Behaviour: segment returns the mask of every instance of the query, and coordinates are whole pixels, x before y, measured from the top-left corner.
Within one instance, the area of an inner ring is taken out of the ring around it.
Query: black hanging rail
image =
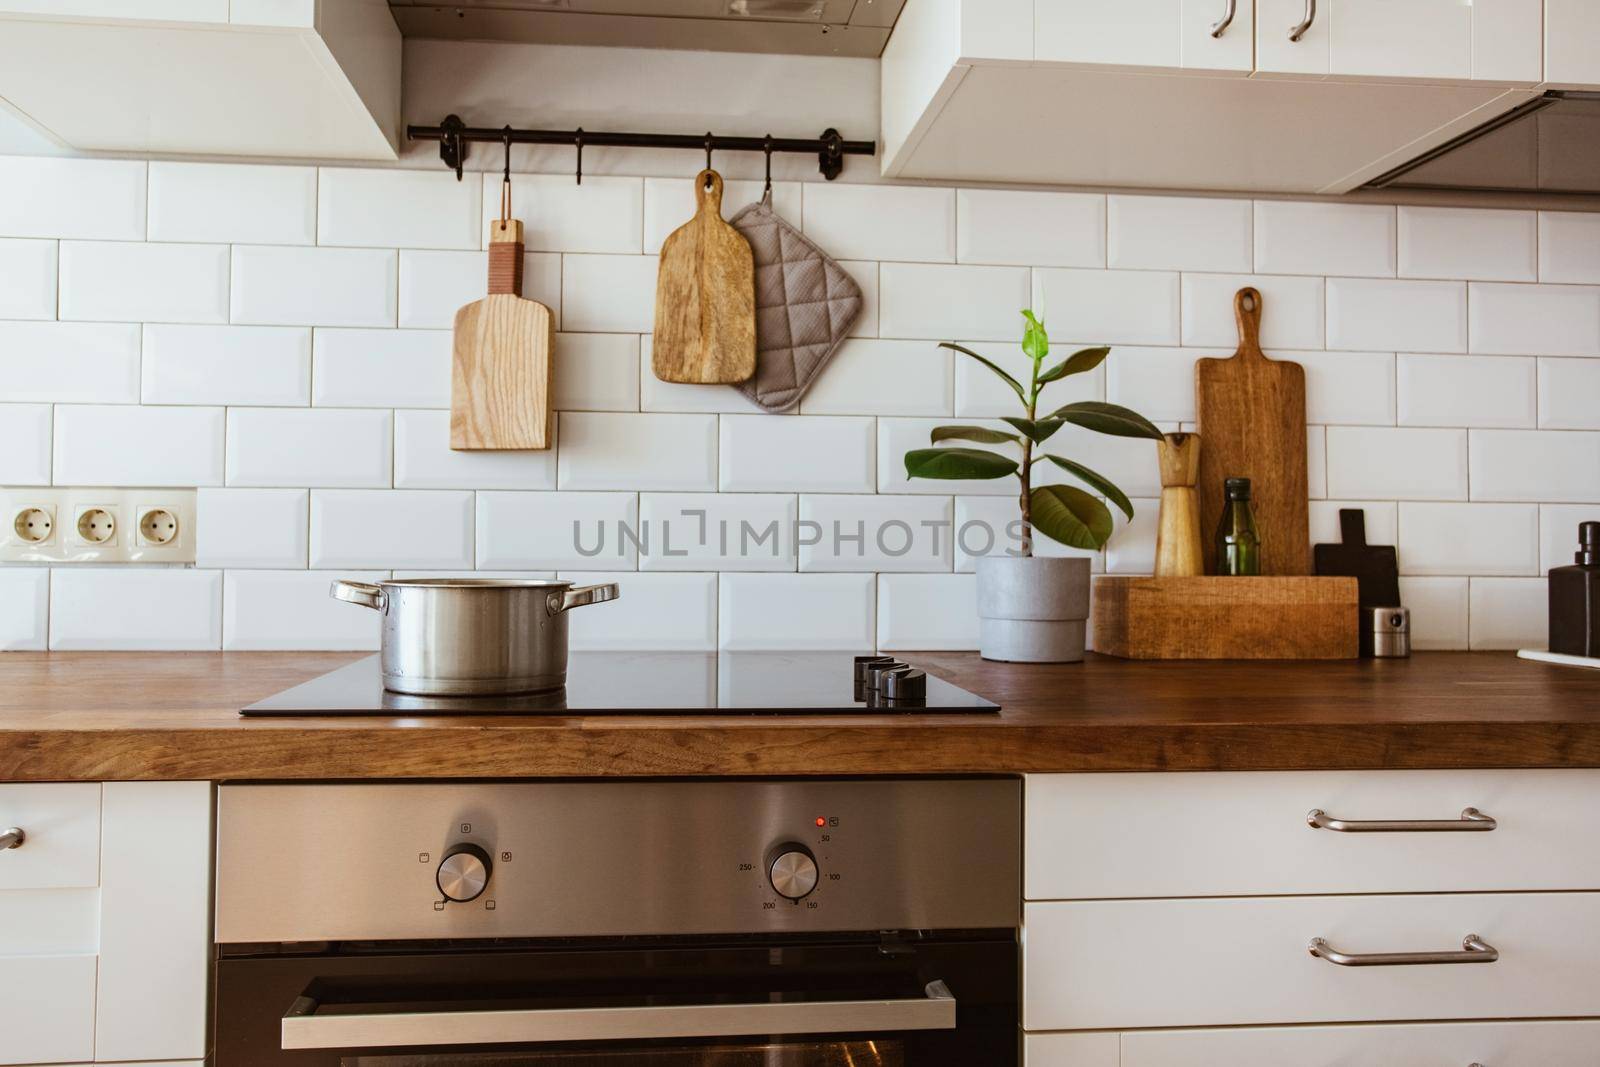
[[[458,116],[451,114],[438,126],[407,126],[407,139],[440,141],[440,159],[461,178],[470,143],[566,145],[577,148],[577,178],[581,184],[583,148],[593,146],[703,150],[709,155],[715,151],[746,151],[767,153],[817,153],[820,173],[831,181],[841,172],[845,155],[873,156],[877,149],[874,141],[847,141],[832,127],[816,138],[789,138],[738,136],[695,135],[601,132],[582,130],[539,130],[466,126]]]

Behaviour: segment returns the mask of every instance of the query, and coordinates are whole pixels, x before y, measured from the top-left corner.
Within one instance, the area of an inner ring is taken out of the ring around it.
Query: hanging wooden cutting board
[[[1199,428],[1202,440],[1198,486],[1207,574],[1216,574],[1215,534],[1223,509],[1223,480],[1228,477],[1249,477],[1252,483],[1252,501],[1262,541],[1262,575],[1311,575],[1304,370],[1298,363],[1267,359],[1258,344],[1263,299],[1255,288],[1242,288],[1234,298],[1240,337],[1239,348],[1230,359],[1199,359],[1196,368],[1196,393]]]
[[[450,432],[450,448],[457,450],[537,450],[552,447],[551,419],[553,318],[550,308],[521,296],[523,257],[522,222],[492,223],[489,250],[489,296],[460,308],[455,315]]]
[[[714,171],[706,168],[695,180],[697,211],[695,217],[667,237],[660,256],[652,353],[653,370],[658,379],[669,382],[704,384],[733,384],[751,379],[756,367],[754,267],[750,243],[721,217],[723,179]]]

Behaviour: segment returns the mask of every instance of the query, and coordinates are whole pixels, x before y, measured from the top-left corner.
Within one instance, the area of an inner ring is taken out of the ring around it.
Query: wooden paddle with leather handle
[[[708,167],[695,180],[697,207],[695,217],[668,236],[661,249],[652,351],[653,371],[658,379],[669,382],[704,384],[733,384],[751,379],[756,368],[754,262],[748,240],[721,217],[723,179]]]

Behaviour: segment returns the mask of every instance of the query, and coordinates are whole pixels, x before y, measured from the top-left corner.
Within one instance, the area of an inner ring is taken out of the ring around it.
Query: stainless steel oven
[[[1004,1067],[1018,1063],[1017,925],[1020,906],[1020,783],[998,779],[223,785],[219,797],[215,1067],[517,1067]]]

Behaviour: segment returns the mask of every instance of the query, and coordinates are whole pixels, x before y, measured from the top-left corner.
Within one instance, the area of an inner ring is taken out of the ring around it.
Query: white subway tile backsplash
[[[236,651],[277,650],[378,651],[382,616],[365,608],[333,599],[328,592],[334,578],[373,583],[387,579],[387,571],[360,571],[352,569],[333,574],[317,571],[227,570],[223,587],[223,649]]]
[[[994,417],[1021,414],[1021,403],[1016,393],[988,368],[962,353],[954,353],[955,415],[965,417]],[[1041,411],[1051,410],[1069,403],[1087,400],[1105,400],[1106,390],[1107,362],[1091,371],[1074,375],[1049,384],[1040,399]],[[1032,361],[1021,349],[1020,341],[1002,342],[970,342],[959,343],[999,366],[1020,382],[1027,383],[1032,372]],[[1095,346],[1064,342],[1058,339],[1051,342],[1051,352],[1042,363],[1046,369],[1081,349]],[[1118,347],[1108,359],[1113,363],[1123,357],[1127,350]]]
[[[956,191],[957,259],[961,263],[1069,267],[1104,267],[1106,263],[1106,196],[1099,194],[1013,191],[981,189],[960,189]]]
[[[1541,358],[1537,361],[1538,395],[1538,427],[1546,429],[1600,429],[1600,359]]]
[[[1152,271],[1103,271],[1060,269],[1041,269],[1034,272],[1032,309],[1055,334],[1089,339],[1096,344],[1177,345],[1180,337],[1180,308],[1179,275],[1174,272]],[[1012,332],[1020,339],[1020,323]]]
[[[0,287],[0,319],[17,320],[51,320],[57,318],[58,241],[36,239],[0,239],[0,278],[5,281]]]
[[[1003,554],[1020,550],[1020,512],[1016,497],[962,495],[955,498],[955,571],[963,573],[975,572],[978,557]],[[1034,556],[1089,558],[1093,573],[1104,571],[1104,555],[1100,552],[1065,546],[1036,534],[1033,546]]]
[[[46,568],[8,567],[0,570],[0,652],[15,651],[45,651],[48,647],[48,627],[50,571]]]
[[[1590,213],[1540,211],[1539,216],[1539,281],[1547,283],[1600,284],[1600,214]]]
[[[302,406],[311,402],[312,331],[306,327],[273,327],[151,324],[144,326],[141,400],[146,404],[285,406]]]
[[[478,181],[458,181],[454,174],[441,170],[326,168],[319,169],[317,208],[317,244],[335,246],[477,249],[482,247],[480,213],[482,186]]]
[[[637,336],[625,334],[598,334],[560,333],[555,336],[553,379],[554,403],[557,410],[638,411],[640,406],[640,342]]]
[[[57,485],[96,486],[209,486],[223,483],[223,408],[110,405],[57,405],[54,417],[54,479]]]
[[[954,532],[950,497],[862,494],[807,494],[800,496],[799,569],[803,572],[831,572],[838,571],[949,572],[952,568]]]
[[[863,650],[874,646],[875,578],[873,574],[806,574],[725,574],[719,578],[718,647],[724,651],[805,650]]]
[[[1538,279],[1537,217],[1534,211],[1497,210],[1399,206],[1399,275],[1403,277],[1505,281],[1534,281]]]
[[[399,254],[399,288],[398,325],[403,328],[452,329],[456,312],[466,305],[483,299],[487,294],[487,254],[483,252],[423,250],[401,250]],[[555,253],[529,252],[524,255],[522,297],[545,304],[558,318],[561,305],[561,256]]]
[[[1327,428],[1327,496],[1340,499],[1467,500],[1467,435],[1465,430],[1443,429],[1340,427]]]
[[[1024,321],[1019,313],[1030,301],[1030,271],[1026,267],[882,263],[879,272],[879,337],[892,338],[1006,340],[1021,339]]]
[[[13,402],[137,403],[139,395],[140,333],[136,325],[0,322],[0,398]]]
[[[1153,573],[1155,558],[1159,508],[1157,499],[1133,498],[1134,518],[1130,521],[1118,509],[1112,508],[1114,531],[1105,551],[1106,573],[1125,575],[1147,575]]]
[[[63,241],[60,246],[59,317],[63,320],[115,322],[142,321],[192,323],[220,323],[228,321],[229,246],[217,245]]]
[[[47,485],[51,482],[52,422],[52,407],[48,404],[0,404],[0,486]]]
[[[881,650],[964,650],[978,648],[977,576],[965,574],[881,574],[878,578],[877,615],[877,647]]]
[[[1468,606],[1469,602],[1469,580],[1464,577],[1401,577],[1399,581],[1401,600],[1410,610],[1411,642],[1414,651],[1460,651],[1469,648]]]
[[[387,410],[233,408],[227,416],[227,485],[250,487],[388,487],[391,483],[392,414]]]
[[[799,409],[802,414],[841,415],[926,415],[949,414],[953,409],[953,386],[952,352],[931,341],[852,339],[841,345],[801,399]]]
[[[1600,432],[1474,429],[1470,431],[1471,479],[1472,500],[1591,503],[1600,503]]]
[[[569,625],[569,647],[575,651],[606,651],[629,650],[707,652],[716,650],[718,604],[718,575],[707,573],[661,573],[617,575],[597,571],[563,571],[560,576],[581,585],[616,581],[620,587],[620,599],[573,612]]]
[[[1398,503],[1391,501],[1360,501],[1316,500],[1309,503],[1309,530],[1311,542],[1317,544],[1343,542],[1340,510],[1357,509],[1363,511],[1366,542],[1373,545],[1396,545],[1398,541]]]
[[[567,175],[512,175],[511,217],[524,221],[524,245],[529,251],[587,253],[641,253],[644,183],[639,177],[586,175],[580,185]],[[486,246],[488,229],[499,221],[502,177],[498,171],[484,174],[481,231]],[[684,181],[680,224],[695,213],[690,181]]]
[[[1106,398],[1109,402],[1129,407],[1151,420],[1192,421],[1196,418],[1194,372],[1196,361],[1201,357],[1228,358],[1232,351],[1118,346],[1102,365],[1106,376]]]
[[[838,416],[800,416],[779,419],[764,415],[725,415],[720,417],[718,488],[725,492],[872,492],[873,481],[873,419]]]
[[[879,333],[879,266],[876,262],[854,261],[839,261],[839,265],[855,282],[862,293],[863,305],[860,314],[852,326],[849,337],[877,337]]]
[[[716,488],[717,456],[717,418],[701,414],[633,414],[590,412],[563,412],[559,422],[558,483],[562,489],[581,490],[636,489],[666,491],[710,491]]]
[[[1182,340],[1185,345],[1236,347],[1239,337],[1233,301],[1238,290],[1247,286],[1257,288],[1263,302],[1260,343],[1267,349],[1319,349],[1324,344],[1324,282],[1321,278],[1240,274],[1209,274],[1185,273],[1182,277]]]
[[[1600,287],[1470,283],[1470,347],[1474,353],[1555,356],[1600,356]]]
[[[335,326],[395,326],[397,253],[381,249],[311,248],[238,245],[233,248],[231,283],[231,321],[245,324]]]
[[[804,233],[830,256],[841,258],[948,264],[956,259],[956,195],[954,189],[925,186],[898,186],[808,182],[803,185]]]
[[[1134,269],[1249,272],[1252,268],[1252,206],[1249,201],[1217,198],[1111,195],[1108,199],[1108,265],[1113,268]]]
[[[569,332],[649,333],[653,328],[658,263],[655,256],[569,254],[563,257],[560,329]]]
[[[1393,206],[1276,201],[1257,201],[1254,205],[1254,225],[1255,271],[1271,274],[1338,275],[1394,277],[1397,267],[1397,215]]]
[[[1379,351],[1383,350],[1452,353],[1467,351],[1467,285],[1462,282],[1443,281],[1333,278],[1327,279],[1327,345],[1328,349]]]
[[[626,492],[478,492],[477,497],[477,564],[478,568],[622,570],[636,570],[640,537],[638,494]]]
[[[1396,387],[1395,356],[1386,353],[1283,351],[1272,353],[1275,357],[1299,363],[1304,369],[1306,380],[1306,418],[1310,424],[1394,425],[1396,420]]]
[[[1405,575],[1532,575],[1539,572],[1539,515],[1537,506],[1514,504],[1400,502],[1398,556],[1400,572]]]
[[[317,171],[312,167],[166,162],[149,163],[149,241],[207,242],[310,245],[316,241]]]
[[[309,510],[308,491],[300,489],[256,489],[202,488],[197,492],[196,563],[201,568],[239,567],[272,569],[307,567]]]
[[[0,156],[0,236],[138,241],[145,238],[147,164],[143,161],[101,160],[44,157]]]
[[[668,235],[694,217],[696,203],[692,177],[644,179],[643,251],[656,255]],[[802,223],[802,187],[800,182],[774,182],[772,188],[772,205],[775,212],[798,229]],[[730,218],[746,205],[756,203],[761,199],[764,183],[760,181],[726,180],[723,188],[722,211],[723,218]],[[585,249],[599,252],[606,249]]]
[[[652,361],[652,336],[647,334],[639,338],[639,366],[636,379],[639,385],[640,407],[645,412],[717,413],[722,412],[745,414],[760,413],[764,410],[735,388],[725,385],[703,385],[664,382],[654,376]]]
[[[440,330],[356,329],[319,328],[315,331],[312,404],[329,407],[448,408],[451,403],[452,333]]]
[[[1547,583],[1540,578],[1487,578],[1473,577],[1470,581],[1470,647],[1474,650],[1546,649],[1548,645]]]
[[[1579,525],[1586,521],[1600,521],[1600,505],[1590,504],[1580,505],[1544,504],[1539,507],[1539,520],[1541,544],[1538,569],[1542,575],[1552,568],[1574,564],[1579,545]]]
[[[1398,356],[1398,420],[1401,425],[1426,426],[1451,426],[1532,427],[1536,419],[1535,390],[1535,362],[1532,358],[1403,354]]]
[[[456,450],[449,448],[449,412],[445,410],[398,410],[394,412],[394,487],[414,489],[503,489],[548,490],[556,488],[556,450]]]
[[[467,491],[421,490],[315,490],[311,492],[310,568],[399,567],[450,569],[468,569],[474,566],[474,493]]]
[[[639,566],[642,571],[795,571],[796,565],[795,545],[796,499],[793,494],[713,493],[681,494],[641,493],[639,503],[641,538]]]
[[[222,572],[172,569],[57,568],[51,575],[49,626],[51,650],[144,650],[177,651],[219,649],[221,644]]]

